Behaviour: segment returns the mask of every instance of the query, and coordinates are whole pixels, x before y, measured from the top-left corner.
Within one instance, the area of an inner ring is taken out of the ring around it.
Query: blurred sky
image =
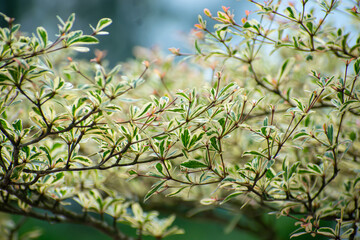
[[[53,40],[57,31],[57,14],[65,20],[72,12],[76,13],[76,20],[74,29],[82,29],[86,33],[90,33],[89,24],[96,25],[98,19],[105,17],[113,18],[113,24],[107,29],[111,35],[100,37],[101,44],[95,47],[108,52],[108,59],[112,62],[122,61],[132,56],[132,50],[134,46],[138,46],[152,47],[157,46],[165,50],[170,47],[186,47],[186,36],[197,22],[198,13],[203,15],[203,9],[208,8],[213,12],[220,10],[222,5],[231,7],[239,18],[243,17],[245,9],[249,6],[248,2],[244,0],[239,1],[235,0],[0,0],[0,11],[11,17],[16,17],[16,22],[22,25],[21,31],[29,33],[35,32],[37,26],[44,26],[48,31]]]

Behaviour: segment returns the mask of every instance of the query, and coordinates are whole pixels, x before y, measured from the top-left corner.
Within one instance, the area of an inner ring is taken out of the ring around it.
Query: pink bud
[[[169,48],[168,50],[175,55],[180,55],[179,50],[180,52],[179,48]]]
[[[228,7],[222,6],[223,11],[226,13],[229,9],[231,7]]]
[[[204,29],[202,25],[200,24],[195,24],[194,26],[199,29],[202,30]]]
[[[209,9],[205,8],[204,10],[204,14],[209,17],[212,17],[212,15]]]

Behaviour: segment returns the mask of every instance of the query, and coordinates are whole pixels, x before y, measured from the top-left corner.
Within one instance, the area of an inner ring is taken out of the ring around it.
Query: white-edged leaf
[[[156,183],[158,184],[153,185],[152,189],[146,194],[144,198],[144,202],[148,200],[152,195],[156,193],[167,180],[163,180],[163,181]]]

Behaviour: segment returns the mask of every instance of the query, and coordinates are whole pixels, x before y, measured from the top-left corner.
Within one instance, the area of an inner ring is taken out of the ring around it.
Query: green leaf
[[[307,133],[305,132],[302,132],[295,134],[293,138],[294,141],[295,139],[307,136],[311,136]]]
[[[225,118],[220,118],[218,121],[218,122],[222,128],[223,130],[225,128],[225,124],[226,122]]]
[[[358,58],[354,63],[354,70],[356,75],[359,75],[360,69],[360,58]]]
[[[355,141],[356,139],[356,133],[353,131],[352,131],[349,136],[349,137],[351,141]]]
[[[266,178],[270,179],[270,180],[274,178],[276,175],[273,169],[272,168],[268,168],[270,169],[267,169],[266,174]]]
[[[223,95],[225,92],[226,94],[226,91],[230,88],[234,86],[235,86],[237,85],[233,82],[230,83],[226,86],[220,90],[218,95],[219,97]]]
[[[189,187],[187,186],[183,186],[185,187],[182,187],[179,189],[173,192],[166,195],[168,197],[174,196],[182,191],[187,188]]]
[[[19,178],[21,173],[23,170],[25,166],[25,163],[22,164],[17,166],[12,169],[11,175],[10,179],[15,180]]]
[[[178,92],[175,94],[180,96],[183,97],[189,101],[190,101],[190,99],[188,95],[187,95],[183,92]]]
[[[103,18],[99,20],[96,27],[96,31],[100,31],[105,28],[109,26],[112,22],[113,21],[109,18]]]
[[[275,161],[276,160],[272,159],[269,161],[268,162],[266,166],[267,169],[270,169],[273,165],[275,162]]]
[[[284,77],[286,77],[292,68],[295,62],[295,59],[293,58],[288,58],[290,59],[286,59],[283,63],[279,71],[277,77],[279,83]]]
[[[328,237],[332,237],[336,236],[336,234],[334,230],[334,229],[327,227],[322,227],[318,229],[317,232]]]
[[[12,129],[9,123],[4,119],[0,119],[0,123],[2,126],[3,127],[7,130],[12,130]]]
[[[282,164],[283,176],[285,180],[286,180],[290,179],[288,177],[288,163],[286,159],[284,159]]]
[[[43,27],[38,27],[37,30],[38,37],[41,39],[44,49],[47,45],[48,41],[48,36],[46,31]]]
[[[263,126],[268,126],[268,117],[265,117],[264,121],[263,122]]]
[[[160,190],[160,187],[168,180],[164,180],[160,182],[159,182],[153,186],[151,190],[146,194],[144,198],[144,202],[148,200],[152,195],[156,193],[159,188]]]
[[[304,174],[305,175],[310,174],[314,174],[315,173],[316,174],[314,171],[305,169],[299,169],[298,172],[300,174]]]
[[[354,230],[355,229],[351,228],[347,230],[342,234],[341,235],[341,239],[348,239],[350,236],[354,231]]]
[[[198,141],[200,141],[202,137],[205,133],[203,132],[198,135],[194,135],[191,139],[189,146],[189,148],[190,148],[195,145]]]
[[[244,23],[243,28],[249,28],[253,26],[247,21],[246,23],[245,21],[245,25]]]
[[[297,171],[297,169],[300,163],[298,162],[297,162],[293,164],[290,169],[289,172],[288,178],[290,179]]]
[[[291,234],[290,239],[294,237],[297,237],[305,234],[309,234],[306,232],[298,232],[300,233]]]
[[[60,172],[56,174],[52,182],[53,183],[60,181],[62,178],[63,180],[64,175],[66,175],[62,172]]]
[[[295,15],[293,9],[294,8],[288,7],[286,9],[288,12],[288,16],[291,18],[295,19]]]
[[[201,162],[194,160],[191,160],[181,163],[181,167],[182,166],[186,168],[205,168],[209,167],[205,164]]]
[[[333,140],[334,132],[333,125],[329,125],[327,126],[327,130],[326,134],[330,144],[333,144]]]
[[[39,149],[42,149],[40,150],[44,151],[50,166],[51,166],[53,161],[49,148],[46,146],[40,146]]]
[[[311,163],[307,165],[308,168],[314,171],[314,172],[319,174],[320,176],[323,172],[322,170],[318,165],[314,164]]]
[[[21,119],[17,119],[17,121],[16,119],[12,125],[14,127],[15,131],[19,131],[18,132],[22,131],[22,123]]]
[[[0,73],[0,81],[0,85],[3,85],[1,83],[7,81],[11,80],[8,76],[2,73]]]
[[[116,65],[107,75],[109,76],[113,76],[117,74],[118,74],[122,67],[122,65],[120,64]]]
[[[138,117],[139,117],[143,116],[146,112],[147,113],[150,108],[152,107],[152,103],[149,103],[143,107],[139,114],[135,115]]]
[[[224,182],[236,182],[236,179],[232,177],[226,176],[228,177],[226,177],[221,181]]]
[[[161,163],[157,163],[155,166],[159,173],[163,174],[163,167]]]
[[[219,147],[217,143],[217,141],[218,141],[216,137],[211,137],[213,138],[210,138],[211,145],[215,150],[219,151]]]
[[[302,111],[304,111],[304,107],[305,107],[298,99],[294,98],[292,98],[293,100],[297,102],[297,107]]]
[[[201,51],[200,46],[199,48],[198,42],[199,41],[195,40],[195,48],[197,52],[197,53],[201,55],[202,54]]]
[[[85,166],[89,166],[92,165],[93,161],[92,163],[92,160],[87,157],[83,156],[75,156],[75,157],[71,159],[73,160],[71,161],[80,163]]]
[[[306,25],[310,33],[311,32],[312,33],[314,29],[313,23],[311,22],[307,22]]]
[[[185,129],[181,135],[181,140],[184,147],[187,148],[190,140],[190,133],[188,129]]]
[[[67,22],[69,25],[70,23],[70,27],[66,30],[70,30],[70,29],[72,26],[75,20],[75,13],[73,13],[68,17]]]
[[[353,188],[355,188],[357,184],[360,180],[360,177],[359,177],[355,179],[353,184]]]
[[[347,49],[348,48],[347,45],[347,40],[350,34],[351,33],[346,33],[348,34],[343,35],[343,37],[341,41],[341,45],[342,49]]]
[[[255,151],[247,151],[242,154],[247,155],[253,155],[262,157],[267,158],[267,157],[259,152]]]
[[[92,36],[86,35],[78,37],[74,39],[71,39],[73,40],[67,42],[68,46],[74,45],[85,44],[97,44],[99,42],[98,39]]]
[[[142,78],[140,78],[133,80],[132,83],[133,88],[135,88],[145,82],[146,81]]]
[[[230,194],[219,204],[223,204],[225,203],[233,198],[234,198],[245,193],[242,192],[235,192]]]

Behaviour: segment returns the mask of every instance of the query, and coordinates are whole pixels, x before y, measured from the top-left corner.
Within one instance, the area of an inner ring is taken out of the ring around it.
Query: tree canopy
[[[115,239],[142,239],[145,234],[160,240],[174,234],[186,234],[186,230],[172,225],[179,205],[194,213],[205,211],[209,218],[228,221],[212,214],[211,209],[224,209],[234,216],[228,228],[240,227],[267,240],[264,224],[257,214],[271,213],[284,218],[294,219],[298,228],[291,236],[323,236],[329,239],[356,239],[359,225],[359,146],[359,105],[360,41],[359,28],[351,28],[350,20],[358,25],[360,18],[358,4],[350,7],[337,0],[321,0],[317,4],[304,0],[295,3],[249,1],[259,8],[253,12],[246,11],[244,19],[235,17],[236,11],[223,6],[215,15],[205,8],[189,38],[194,44],[194,52],[186,53],[177,48],[168,49],[174,56],[169,58],[159,51],[137,48],[135,59],[109,69],[102,51],[97,50],[92,61],[76,60],[75,52],[89,51],[89,45],[98,43],[97,35],[107,35],[105,28],[112,23],[108,18],[101,19],[95,27],[91,26],[90,33],[72,29],[75,18],[74,13],[66,20],[59,18],[59,33],[53,41],[44,28],[39,26],[33,35],[24,35],[12,18],[2,15],[9,26],[0,29],[0,211],[55,222],[65,222],[89,225]],[[336,27],[327,21],[336,10],[350,18],[347,26]],[[137,237],[124,233],[119,226],[125,224],[135,229]],[[237,216],[245,216],[250,222],[249,226],[244,226]],[[2,231],[12,236],[17,229],[10,226]],[[158,211],[171,212],[166,218],[159,217]],[[207,25],[207,18],[216,22],[213,28]],[[73,206],[81,206],[82,211],[75,210]],[[208,207],[199,209],[199,203]]]

